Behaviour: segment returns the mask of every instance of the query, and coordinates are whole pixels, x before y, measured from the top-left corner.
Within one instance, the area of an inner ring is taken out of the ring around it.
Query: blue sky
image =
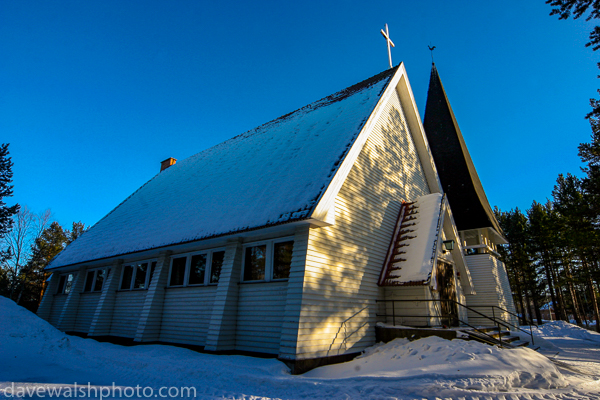
[[[211,146],[378,73],[388,67],[386,43],[379,31],[387,22],[395,45],[393,63],[404,61],[419,110],[423,116],[431,63],[429,44],[437,46],[433,57],[490,202],[504,209],[529,207],[533,200],[546,201],[559,173],[581,173],[576,145],[589,139],[591,131],[584,117],[599,86],[596,54],[584,46],[595,21],[558,21],[543,0],[494,2],[466,1],[315,1],[293,2],[269,1],[238,2],[174,1],[21,1],[0,3],[0,143],[9,142],[14,164],[14,197],[7,202],[24,204],[36,212],[49,208],[63,226],[79,220],[91,226],[157,173],[160,161],[169,157],[184,159]]]

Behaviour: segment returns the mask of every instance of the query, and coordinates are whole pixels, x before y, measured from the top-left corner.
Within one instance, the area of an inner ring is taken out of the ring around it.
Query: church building
[[[483,190],[437,72],[433,65],[424,122],[419,115],[403,63],[375,76],[183,160],[166,159],[160,172],[60,253],[47,268],[53,274],[37,314],[63,331],[99,338],[109,338],[141,343],[170,343],[194,346],[205,351],[266,354],[278,357],[298,373],[325,362],[347,359],[375,343],[375,325],[392,322],[389,300],[399,300],[393,312],[396,324],[432,327],[474,321],[479,317],[462,307],[452,310],[440,305],[459,303],[484,310],[490,307],[515,312],[506,272],[498,257],[495,246],[506,243]]]

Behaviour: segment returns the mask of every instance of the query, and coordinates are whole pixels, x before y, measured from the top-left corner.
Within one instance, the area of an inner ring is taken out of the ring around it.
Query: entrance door
[[[451,326],[459,326],[458,315],[458,309],[456,304],[457,298],[453,267],[449,264],[441,262],[438,262],[437,267],[437,288],[440,298],[441,321],[443,326],[451,327]]]

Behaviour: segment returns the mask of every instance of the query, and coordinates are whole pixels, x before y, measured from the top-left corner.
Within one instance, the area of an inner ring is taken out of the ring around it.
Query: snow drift
[[[30,387],[67,387],[75,383],[102,386],[117,385],[123,387],[185,387],[193,386],[197,390],[196,397],[202,399],[225,398],[243,399],[254,398],[306,399],[325,398],[332,399],[351,398],[396,399],[479,396],[486,398],[500,398],[508,393],[553,393],[569,389],[559,389],[569,384],[549,360],[529,349],[500,349],[475,342],[452,341],[431,337],[411,342],[400,340],[374,346],[353,361],[319,368],[300,376],[292,376],[286,366],[278,360],[238,356],[209,355],[171,346],[151,345],[125,347],[67,335],[13,302],[0,296],[0,319],[2,326],[0,333],[0,398],[8,396],[6,390],[13,383]]]
[[[372,376],[400,377],[404,378],[426,376],[449,377],[461,379],[468,387],[478,388],[483,385],[489,390],[492,385],[497,390],[506,390],[511,387],[544,388],[559,388],[567,384],[561,374],[547,358],[528,348],[502,349],[473,341],[455,340],[451,341],[434,336],[410,342],[406,339],[396,339],[389,343],[371,347],[362,355],[350,362],[318,368],[305,374],[304,376],[333,379]],[[476,378],[488,378],[489,383],[483,384]]]

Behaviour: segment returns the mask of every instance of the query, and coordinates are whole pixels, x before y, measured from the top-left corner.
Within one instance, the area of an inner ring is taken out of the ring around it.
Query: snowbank
[[[412,342],[402,339],[370,348],[362,356],[348,363],[321,367],[301,376],[292,376],[284,364],[274,359],[203,354],[173,346],[151,345],[125,347],[66,335],[8,299],[0,296],[0,398],[8,398],[11,385],[20,385],[35,389],[44,387],[69,388],[75,383],[100,387],[115,385],[126,388],[140,386],[157,390],[162,387],[194,387],[195,397],[203,399],[366,399],[463,398],[499,399],[571,393],[585,394],[584,398],[599,398],[600,382],[596,380],[566,380],[546,358],[528,349],[503,350],[478,343],[431,337]],[[589,370],[598,369],[596,363],[590,363]],[[564,332],[578,331],[571,327],[563,328]],[[570,342],[593,343],[578,339]]]
[[[433,336],[410,342],[406,339],[397,339],[388,343],[370,348],[362,355],[350,362],[318,368],[305,374],[306,377],[334,379],[372,376],[405,377],[433,376],[464,379],[497,377],[497,382],[488,384],[487,390],[493,384],[496,390],[507,390],[512,387],[543,388],[554,388],[563,387],[568,384],[553,364],[545,357],[528,348],[502,349],[486,345],[475,341],[448,340]]]
[[[600,343],[600,333],[594,332],[566,322],[564,321],[552,321],[539,326],[532,328],[534,335],[543,336],[547,338],[566,337],[575,338]]]

